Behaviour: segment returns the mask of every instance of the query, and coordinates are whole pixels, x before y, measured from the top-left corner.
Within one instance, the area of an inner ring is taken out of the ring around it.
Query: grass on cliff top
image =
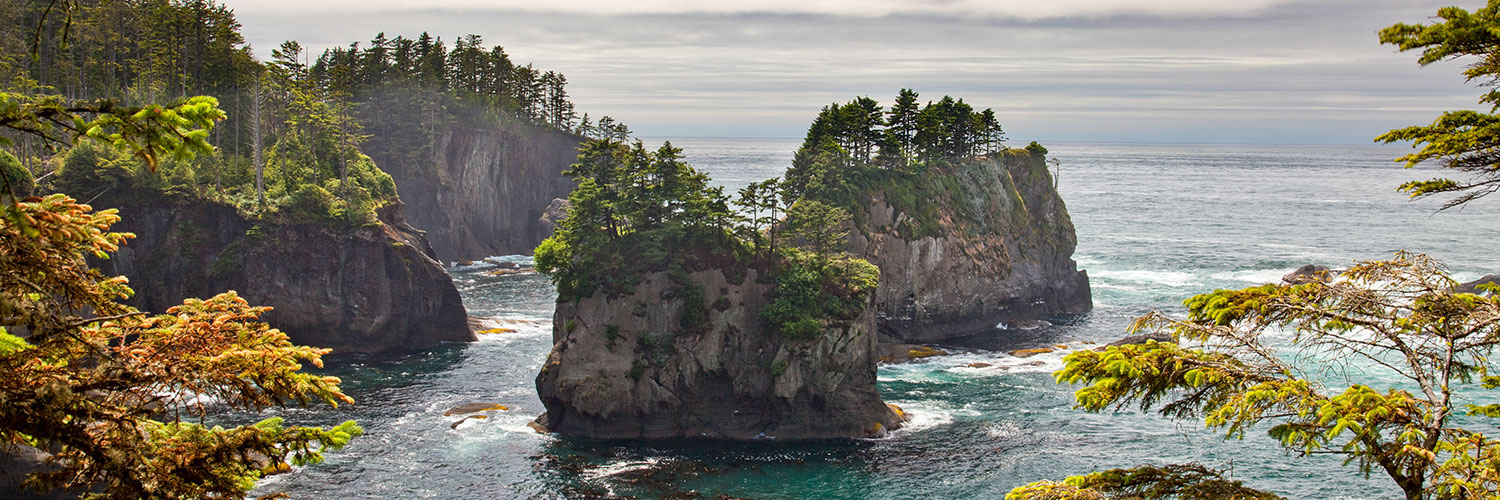
[[[899,168],[889,168],[855,162],[833,155],[818,158],[799,169],[788,172],[788,179],[800,186],[804,197],[844,208],[852,214],[857,229],[866,232],[893,230],[904,239],[911,240],[955,234],[988,232],[1008,227],[1024,227],[1031,215],[1017,184],[1020,180],[1012,178],[1007,163],[1026,162],[1029,182],[1037,175],[1046,176],[1046,168],[1041,156],[1024,149],[1007,149],[984,157],[940,159]],[[892,227],[874,227],[867,205],[880,196],[896,211]]]

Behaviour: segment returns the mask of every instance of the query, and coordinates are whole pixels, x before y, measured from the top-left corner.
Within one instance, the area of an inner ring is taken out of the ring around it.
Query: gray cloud
[[[744,2],[677,12],[664,0],[622,13],[588,13],[584,2],[560,2],[548,13],[504,3],[412,10],[365,1],[372,8],[339,14],[336,27],[322,15],[287,12],[275,2],[236,6],[249,38],[262,53],[286,38],[319,48],[368,39],[376,32],[411,35],[428,30],[449,40],[466,33],[480,33],[489,44],[503,44],[514,59],[565,73],[580,110],[621,118],[644,136],[799,136],[820,106],[864,94],[888,101],[900,87],[916,88],[926,97],[961,96],[976,106],[995,108],[1013,139],[1227,142],[1364,142],[1388,128],[1430,121],[1439,110],[1473,106],[1478,92],[1463,82],[1454,63],[1419,69],[1413,56],[1376,43],[1375,30],[1392,23],[1425,21],[1442,3],[1430,0],[1341,0],[1210,2],[1181,0],[1128,2],[1079,0],[1058,4],[1087,15],[1059,16],[1044,10],[1010,12],[1028,3],[927,2],[913,14],[893,14],[895,3],[874,2],[859,15],[832,15],[838,2],[798,7],[789,2],[752,10]]]
[[[787,13],[869,17],[935,14],[939,15],[980,16],[1031,20],[1073,17],[1097,17],[1136,14],[1177,17],[1200,16],[1248,15],[1293,2],[1290,0],[1239,0],[1232,2],[1208,0],[1051,0],[1044,2],[1029,0],[648,0],[553,0],[543,4],[522,0],[445,0],[443,8],[472,11],[520,11],[596,15],[668,14],[721,14]],[[383,0],[324,0],[316,4],[293,0],[260,0],[248,7],[247,12],[286,14],[415,11],[410,2]]]

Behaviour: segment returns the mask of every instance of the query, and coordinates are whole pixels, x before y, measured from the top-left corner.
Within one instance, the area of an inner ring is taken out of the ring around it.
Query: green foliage
[[[810,127],[807,136],[780,184],[787,206],[801,200],[814,200],[850,211],[857,228],[869,230],[867,209],[871,198],[882,197],[901,215],[895,229],[906,239],[941,236],[961,229],[954,225],[979,221],[971,229],[979,229],[991,219],[988,206],[972,210],[955,205],[972,201],[994,199],[990,186],[995,179],[965,179],[979,162],[997,162],[1020,153],[1003,148],[1004,134],[993,110],[975,111],[961,100],[949,97],[917,107],[916,93],[904,88],[880,133],[880,153],[870,159],[859,152],[867,121],[848,116],[852,110],[865,110],[864,100],[826,107]],[[1014,187],[1015,179],[1001,181]]]
[[[1424,256],[1398,253],[1393,260],[1357,263],[1330,283],[1261,286],[1240,290],[1221,290],[1188,299],[1186,321],[1155,312],[1135,321],[1131,330],[1165,332],[1191,347],[1151,342],[1069,354],[1057,380],[1086,386],[1075,392],[1079,407],[1092,412],[1133,403],[1177,417],[1201,416],[1205,426],[1222,429],[1227,437],[1241,437],[1253,426],[1269,422],[1268,433],[1292,452],[1342,455],[1364,473],[1384,472],[1412,499],[1480,498],[1500,487],[1500,442],[1460,426],[1473,421],[1457,417],[1466,412],[1473,417],[1500,415],[1493,405],[1464,406],[1462,402],[1493,400],[1490,359],[1500,342],[1500,298],[1455,292],[1456,283],[1440,264]],[[1401,386],[1377,389],[1351,378],[1341,391],[1334,381],[1287,360],[1300,359],[1315,366],[1354,359],[1402,378]],[[1265,342],[1267,332],[1289,330],[1295,334],[1287,346]]]
[[[850,220],[849,212],[837,206],[831,206],[815,200],[804,200],[795,204],[788,210],[785,225],[785,234],[788,239],[799,244],[810,251],[812,256],[823,259],[829,259],[842,254],[848,235],[848,229],[846,225]]]
[[[1220,472],[1198,464],[1159,466],[1142,465],[1131,469],[1114,469],[1068,478],[1065,482],[1045,481],[1028,484],[1014,489],[1005,495],[1006,500],[1266,500],[1282,500],[1279,495],[1244,487],[1241,482],[1228,479]]]
[[[937,160],[977,156],[1003,147],[1004,133],[992,109],[977,112],[961,99],[945,96],[940,100],[918,108],[917,100],[918,94],[910,89],[902,89],[888,115],[873,98],[861,97],[842,105],[835,103],[824,107],[811,125],[794,163],[794,170],[804,168],[824,153],[832,152],[844,158],[845,166],[857,164],[876,165],[902,170]]]
[[[45,96],[0,92],[0,127],[38,137],[54,145],[67,146],[73,144],[72,137],[86,137],[119,150],[130,152],[144,161],[153,169],[163,157],[185,162],[198,154],[210,154],[213,150],[206,140],[211,129],[226,116],[215,98],[204,96],[192,97],[170,105],[125,106],[113,100],[99,100],[91,102],[70,102],[59,96]],[[10,146],[10,138],[0,137],[0,147]]]
[[[293,223],[316,223],[335,218],[333,211],[336,197],[321,186],[309,184],[301,187],[291,195],[285,209],[289,221]]]
[[[862,313],[878,284],[879,269],[865,260],[844,257],[836,258],[789,249],[782,263],[785,267],[776,276],[776,287],[772,290],[771,302],[761,310],[761,316],[773,329],[789,339],[808,340],[821,336],[827,321],[852,320]]]
[[[34,186],[34,180],[32,174],[9,152],[0,149],[0,198],[7,196],[15,198],[22,198],[30,195]]]
[[[709,187],[707,177],[680,161],[680,151],[668,144],[651,153],[638,142],[632,147],[609,140],[590,141],[580,147],[579,162],[565,172],[579,181],[570,196],[571,208],[555,233],[535,250],[537,269],[551,276],[559,291],[559,301],[580,299],[599,293],[626,293],[649,272],[666,272],[673,285],[668,298],[681,299],[680,332],[695,333],[707,327],[709,311],[704,289],[689,276],[695,270],[711,268],[732,273],[754,267],[777,283],[770,304],[759,312],[773,330],[790,339],[807,340],[819,337],[828,321],[850,321],[862,313],[878,283],[878,269],[863,260],[849,258],[843,251],[849,217],[846,210],[810,198],[786,208],[787,200],[795,199],[776,178],[741,190],[740,205],[749,215],[737,218],[720,189]],[[652,348],[659,339],[643,333],[639,339],[648,356],[659,352]],[[720,297],[713,306],[721,311],[730,308],[728,297]],[[776,248],[777,234],[794,245]]]
[[[773,362],[770,366],[769,371],[773,377],[778,377],[783,374],[784,374],[788,367],[787,361],[778,360]]]
[[[7,356],[34,347],[21,338],[10,334],[4,327],[0,327],[0,356]]]
[[[1430,125],[1394,129],[1376,138],[1377,142],[1388,143],[1409,141],[1420,150],[1396,159],[1410,168],[1431,160],[1440,161],[1446,168],[1473,176],[1470,180],[1462,181],[1446,178],[1407,182],[1398,188],[1416,198],[1449,193],[1458,195],[1444,204],[1444,209],[1463,204],[1496,191],[1500,186],[1500,175],[1495,168],[1494,150],[1500,146],[1500,115],[1494,114],[1500,105],[1500,92],[1494,85],[1500,77],[1500,2],[1492,0],[1474,13],[1457,7],[1444,7],[1437,11],[1436,22],[1427,25],[1399,23],[1385,28],[1379,33],[1381,44],[1396,45],[1400,51],[1420,50],[1419,64],[1425,66],[1434,62],[1471,57],[1477,58],[1462,72],[1467,80],[1492,88],[1480,96],[1479,103],[1491,106],[1488,112],[1466,110],[1445,112]]]
[[[706,330],[708,316],[703,287],[693,281],[685,269],[681,267],[674,267],[668,274],[674,285],[672,292],[673,297],[681,300],[682,308],[679,317],[679,327],[685,332],[699,333]]]
[[[1033,141],[1024,149],[1033,156],[1044,157],[1048,154],[1048,149],[1037,142]]]
[[[647,273],[678,268],[685,273],[715,260],[735,262],[746,247],[735,236],[735,217],[721,188],[709,186],[707,176],[681,161],[681,150],[667,143],[653,153],[638,141],[632,146],[611,140],[593,140],[580,145],[579,161],[564,173],[579,181],[570,196],[571,208],[552,236],[535,250],[538,270],[548,274],[559,288],[559,302],[590,296],[602,289],[605,293],[621,293],[636,284]],[[683,290],[689,298],[696,296],[697,303],[682,321],[701,323],[702,291]]]

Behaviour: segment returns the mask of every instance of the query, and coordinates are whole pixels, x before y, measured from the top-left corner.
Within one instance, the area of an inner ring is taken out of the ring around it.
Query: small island
[[[875,387],[876,335],[871,299],[879,277],[875,266],[841,252],[847,212],[813,201],[795,202],[778,191],[744,193],[739,203],[754,210],[752,218],[735,213],[721,188],[709,186],[709,178],[682,161],[681,151],[669,143],[654,151],[612,139],[588,141],[568,174],[579,180],[566,218],[536,252],[538,269],[551,275],[559,294],[553,328],[554,346],[536,382],[547,412],[537,421],[551,431],[594,438],[649,438],[790,439],[875,437],[900,426],[901,415],[882,401]]]
[[[906,332],[972,333],[974,324],[1043,313],[1087,311],[1087,277],[1072,264],[1073,230],[1042,162],[1046,149],[1007,150],[992,111],[978,112],[951,96],[919,108],[915,92],[904,90],[889,116],[869,97],[822,110],[786,176],[748,185],[733,201],[668,143],[654,151],[613,136],[585,143],[568,174],[578,181],[555,233],[535,250],[537,265],[558,287],[552,350],[536,381],[546,412],[536,423],[550,431],[593,438],[804,439],[878,437],[902,425],[904,412],[883,402],[875,385],[878,341],[923,337]],[[966,297],[962,303],[938,304],[943,296]]]

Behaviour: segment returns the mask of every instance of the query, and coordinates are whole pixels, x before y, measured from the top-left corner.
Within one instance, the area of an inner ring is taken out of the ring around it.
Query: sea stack
[[[876,390],[876,326],[873,309],[867,307],[850,319],[829,319],[811,339],[791,339],[767,329],[759,313],[767,306],[774,284],[762,282],[759,271],[742,269],[701,269],[676,282],[666,272],[649,275],[634,287],[634,293],[617,295],[603,293],[558,304],[554,319],[554,347],[537,379],[537,389],[548,412],[537,420],[550,431],[593,438],[628,438],[795,439],[876,437],[900,426],[900,417],[884,403]],[[697,327],[684,328],[683,316],[702,317]],[[688,288],[700,288],[704,298],[694,301]]]
[[[881,283],[876,295],[876,306],[882,339],[900,343],[928,342],[991,330],[1002,324],[1012,324],[1053,314],[1080,314],[1092,310],[1092,300],[1087,274],[1071,259],[1076,243],[1074,227],[1041,156],[1028,150],[1013,149],[934,167],[923,182],[936,188],[925,190],[926,198],[904,204],[886,188],[876,187],[863,194],[865,213],[849,237],[849,251],[881,268]]]

